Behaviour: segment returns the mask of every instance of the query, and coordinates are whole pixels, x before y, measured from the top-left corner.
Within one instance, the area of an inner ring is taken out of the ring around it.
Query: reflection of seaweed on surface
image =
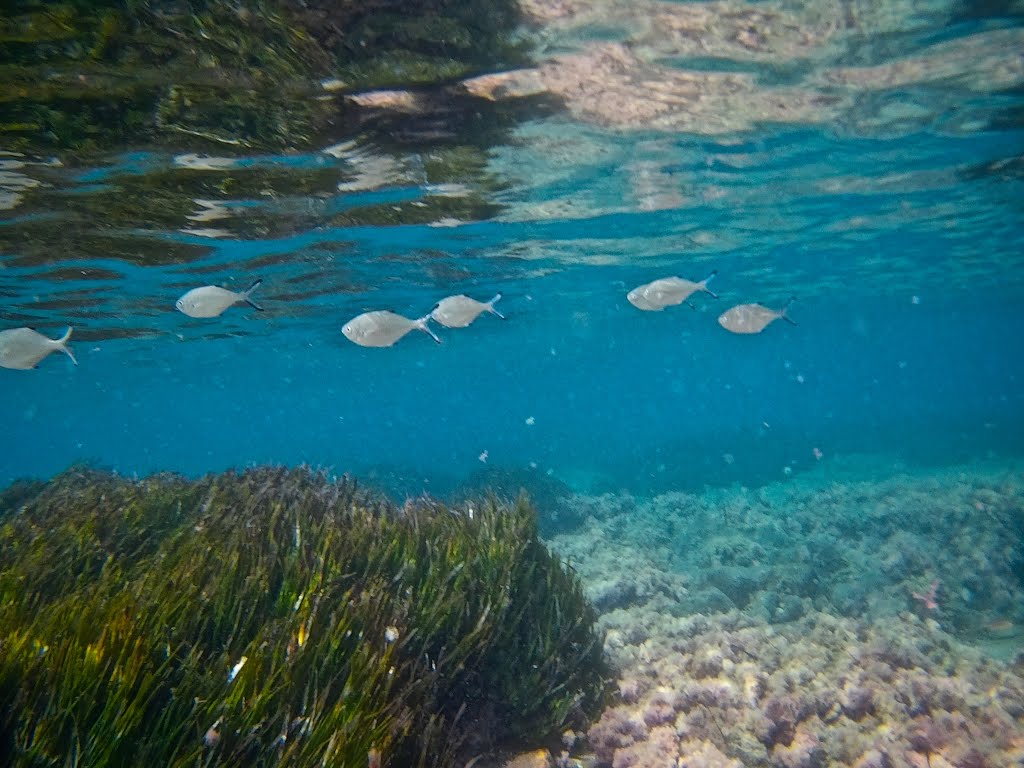
[[[262,469],[189,482],[170,475],[132,482],[98,472],[73,469],[48,484],[13,487],[0,496],[0,696],[0,761],[10,765],[113,764],[193,765],[197,764],[291,765],[364,765],[371,749],[395,765],[446,765],[471,743],[536,738],[591,714],[602,689],[601,647],[579,585],[537,539],[534,514],[524,502],[508,508],[492,500],[459,510],[424,503],[398,511],[344,481],[332,481],[305,471]]]
[[[486,68],[522,63],[521,45],[510,35],[518,14],[514,2],[490,0],[484,6],[459,0],[424,3],[383,0],[349,3],[314,3],[289,0],[207,0],[193,3],[115,2],[40,4],[20,0],[0,24],[0,72],[9,87],[0,99],[7,107],[0,133],[13,148],[43,145],[82,148],[178,135],[234,147],[297,146],[308,142],[335,119],[338,103],[320,97],[318,79],[339,77],[344,89],[364,89],[404,83],[427,84],[445,82]]]

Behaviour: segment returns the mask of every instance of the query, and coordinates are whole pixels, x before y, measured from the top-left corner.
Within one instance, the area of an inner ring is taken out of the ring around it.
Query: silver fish
[[[489,312],[504,320],[503,315],[494,308],[494,304],[503,297],[499,293],[486,302],[481,302],[464,295],[457,295],[446,297],[436,304],[429,317],[448,328],[459,328],[468,326],[483,312]]]
[[[387,310],[379,310],[364,313],[354,318],[343,326],[342,332],[352,342],[365,347],[390,347],[410,331],[416,328],[428,334],[440,345],[441,341],[428,326],[430,314],[415,321]]]
[[[190,290],[178,299],[175,304],[175,308],[191,318],[210,318],[220,316],[227,308],[240,303],[247,303],[256,310],[263,312],[263,308],[252,300],[251,295],[261,284],[263,280],[257,279],[245,292],[235,292],[216,286],[209,285]]]
[[[719,324],[728,331],[739,334],[754,334],[759,333],[776,320],[781,318],[796,326],[796,323],[786,314],[790,305],[795,301],[795,297],[791,297],[781,309],[771,309],[758,304],[746,304],[734,306],[721,315],[718,319]]]
[[[651,303],[645,299],[642,292],[646,285],[634,289],[627,294],[627,299],[632,305],[641,310],[646,311],[660,311],[664,308]]]
[[[55,351],[65,352],[77,366],[77,361],[67,345],[72,333],[72,328],[68,328],[67,332],[60,339],[51,339],[30,328],[22,327],[0,332],[0,367],[23,370],[35,368],[40,361]]]
[[[637,308],[646,311],[660,311],[666,307],[680,304],[684,302],[695,292],[705,292],[714,298],[719,297],[707,287],[708,282],[717,274],[717,270],[712,272],[701,281],[695,282],[678,277],[671,277],[659,279],[635,288],[627,294],[627,300]]]

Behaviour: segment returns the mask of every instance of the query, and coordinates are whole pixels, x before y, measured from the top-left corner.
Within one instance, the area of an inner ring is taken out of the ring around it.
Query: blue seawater
[[[603,766],[1020,766],[1024,750],[1024,306],[1024,17],[1020,4],[938,0],[683,3],[658,0],[521,0],[533,64],[427,89],[325,94],[306,82],[301,93],[344,104],[345,127],[277,151],[248,149],[230,134],[168,129],[152,142],[82,153],[34,154],[3,145],[22,128],[0,119],[0,331],[28,325],[57,338],[71,325],[77,366],[58,352],[30,371],[0,369],[0,486],[88,462],[132,477],[167,470],[191,476],[269,463],[322,467],[408,500],[527,488],[538,504],[542,536],[576,571],[597,611],[618,693],[589,731],[544,745]],[[441,344],[414,330],[389,349],[360,348],[342,335],[343,324],[364,311],[386,309],[420,319],[447,295],[502,299],[466,329],[436,328]],[[174,309],[177,297],[206,283],[243,291],[259,278],[258,310],[242,304],[211,320],[192,319]],[[625,298],[633,287],[671,275],[698,281],[714,273],[711,290],[662,311],[642,312]],[[754,302],[780,309],[789,313],[754,336],[729,334],[717,320],[730,306]]]
[[[25,475],[46,476],[82,460],[131,474],[173,469],[190,475],[259,463],[308,464],[381,477],[402,493],[450,489],[486,467],[556,478],[584,491],[628,487],[632,492],[780,479],[839,456],[870,455],[912,464],[939,465],[1021,454],[1024,414],[1021,320],[1024,249],[1020,15],[934,6],[907,16],[863,13],[843,36],[788,53],[788,32],[766,28],[747,53],[708,22],[710,58],[645,25],[645,15],[688,7],[667,3],[628,12],[612,2],[605,17],[550,27],[541,62],[562,105],[523,118],[484,149],[489,185],[432,184],[426,169],[439,149],[474,140],[456,135],[396,144],[371,133],[335,137],[344,144],[275,155],[244,153],[185,136],[176,152],[140,146],[94,159],[5,156],[0,292],[3,327],[32,326],[55,336],[71,325],[80,366],[54,355],[33,372],[0,371],[4,444],[0,483]],[[678,74],[738,77],[704,82],[672,124],[628,116],[660,96],[637,76],[609,97],[598,74],[576,92],[559,87],[560,50],[583,55],[628,38],[669,85]],[[505,322],[486,314],[467,330],[442,331],[441,346],[416,332],[390,349],[361,349],[344,340],[341,325],[358,312],[385,307],[418,318],[447,294],[466,293],[483,300],[501,291]],[[625,300],[630,288],[668,274],[699,280],[715,269],[717,300],[698,293],[689,305],[642,313]],[[187,289],[210,283],[241,290],[259,277],[262,313],[236,306],[210,322],[176,313],[173,301]],[[779,307],[792,296],[794,325],[778,322],[756,337],[730,336],[715,320],[728,306],[749,301]],[[487,208],[477,216],[410,223],[419,205],[469,194]],[[375,207],[395,211],[395,223],[373,224],[341,216]],[[729,98],[740,85],[751,97]]]
[[[636,492],[778,479],[840,454],[883,454],[914,463],[945,463],[1020,454],[1024,429],[1024,357],[1021,345],[1022,250],[1020,130],[980,130],[957,136],[925,131],[883,139],[852,138],[828,131],[765,129],[749,137],[656,136],[659,183],[687,200],[669,209],[648,211],[626,197],[627,171],[618,162],[575,168],[565,187],[531,187],[528,178],[499,194],[510,209],[603,196],[590,215],[465,222],[458,226],[326,226],[331,210],[381,201],[404,206],[433,193],[428,186],[405,185],[311,201],[294,231],[272,239],[233,236],[232,225],[247,215],[237,207],[218,238],[169,229],[119,234],[129,246],[143,238],[158,253],[164,242],[200,245],[204,254],[197,262],[136,265],[69,241],[43,265],[20,266],[17,246],[7,246],[0,278],[7,327],[30,325],[57,336],[70,324],[79,367],[57,354],[31,372],[3,371],[0,382],[5,448],[0,459],[0,483],[25,475],[46,476],[84,460],[133,475],[168,469],[193,474],[266,462],[317,465],[358,474],[384,471],[406,492],[449,489],[486,465],[547,474],[582,490],[629,488]],[[417,318],[448,294],[465,293],[484,301],[499,291],[505,322],[485,313],[469,329],[439,329],[443,345],[414,332],[389,349],[359,349],[340,334],[343,323],[360,312],[384,307]],[[167,154],[113,156],[103,168],[64,170],[50,210],[30,214],[61,228],[65,198],[113,189],[136,174],[202,175],[215,187],[222,171],[181,169]],[[259,276],[262,314],[240,305],[214,320],[192,320],[174,310],[174,300],[189,287],[211,283],[242,289]],[[699,280],[714,270],[717,299],[697,293],[687,305],[642,313],[625,300],[631,287],[670,274]],[[778,321],[756,336],[729,335],[716,320],[729,305],[754,301],[778,308],[791,296],[794,325]],[[609,153],[643,159],[643,136],[610,134],[601,138]],[[324,155],[251,158],[256,164],[325,165]],[[271,202],[224,199],[286,220],[301,200],[274,212]],[[701,202],[701,190],[711,187],[721,196]],[[16,207],[4,228],[21,224]]]

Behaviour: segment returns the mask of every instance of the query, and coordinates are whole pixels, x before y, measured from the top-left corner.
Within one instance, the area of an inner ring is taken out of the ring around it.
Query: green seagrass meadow
[[[592,717],[602,700],[606,670],[594,616],[577,580],[538,539],[535,512],[524,498],[510,504],[492,498],[449,507],[427,499],[398,506],[350,481],[302,469],[262,468],[189,480],[167,474],[134,481],[91,469],[73,468],[46,483],[18,483],[0,494],[0,764],[14,766],[365,766],[378,758],[383,766],[455,766],[506,745],[528,746]]]

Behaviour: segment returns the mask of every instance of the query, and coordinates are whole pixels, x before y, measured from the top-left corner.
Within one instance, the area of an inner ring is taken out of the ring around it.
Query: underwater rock
[[[603,613],[619,608],[625,608],[637,602],[638,592],[637,585],[630,580],[619,579],[621,580],[595,582],[588,587],[588,594],[596,610]]]
[[[573,520],[579,527],[559,531],[550,542],[573,561],[588,589],[624,578],[639,586],[635,605],[645,604],[643,584],[657,584],[671,573],[683,589],[647,589],[677,603],[667,609],[675,615],[750,610],[775,623],[800,619],[809,607],[858,619],[894,618],[908,611],[940,622],[943,628],[966,638],[983,638],[995,645],[1024,633],[1024,551],[1010,543],[1019,541],[1024,517],[1024,494],[1012,476],[996,472],[966,482],[956,471],[924,478],[900,475],[874,482],[806,483],[771,486],[759,491],[743,488],[720,489],[704,494],[667,493],[643,500],[630,495],[571,496],[560,499],[560,519]],[[932,609],[913,594],[925,595],[936,580],[940,581]]]
[[[745,608],[755,592],[763,588],[768,584],[771,574],[767,567],[718,567],[709,570],[706,577],[709,584],[729,597],[732,603],[738,607]]]
[[[694,742],[688,741],[682,743],[679,748],[680,754],[677,763],[678,768],[744,768],[744,765],[737,760],[729,758],[724,754],[713,744],[707,741]]]
[[[718,489],[695,495],[672,493],[645,500],[627,495],[571,497],[561,503],[577,506],[582,525],[551,540],[554,548],[569,557],[589,590],[621,581],[638,585],[634,598],[601,614],[606,653],[616,672],[619,694],[589,731],[589,743],[600,766],[645,765],[813,768],[832,764],[863,767],[1013,765],[1024,758],[1018,723],[1024,711],[1024,653],[1013,654],[1021,604],[1019,534],[1024,502],[1017,473],[975,471],[970,480],[957,470],[918,476],[901,475],[870,482],[782,484],[759,489]],[[643,584],[675,584],[677,589],[643,593]],[[713,584],[721,585],[747,601],[742,609]],[[927,594],[937,579],[932,608],[912,594]],[[994,642],[996,632],[1011,638]]]
[[[829,601],[838,613],[849,616],[862,615],[868,602],[868,587],[860,582],[839,582],[832,586],[829,596]]]
[[[716,587],[710,587],[702,589],[695,590],[684,597],[678,609],[680,615],[724,613],[736,609],[736,605],[726,594]]]
[[[504,763],[502,768],[554,768],[554,761],[549,751],[542,749],[519,755]]]
[[[773,591],[762,594],[761,605],[764,610],[765,617],[772,623],[786,623],[798,620],[804,615],[806,608],[803,601],[795,595],[789,594],[782,594]]]
[[[811,767],[829,765],[919,765],[909,756],[931,754],[932,764],[959,765],[981,760],[990,765],[1008,765],[1024,756],[1024,744],[1016,734],[1017,700],[1024,696],[1024,678],[1007,666],[982,657],[913,619],[870,624],[814,612],[780,632],[736,613],[683,619],[658,614],[646,605],[605,615],[601,622],[619,642],[607,646],[620,678],[621,695],[590,730],[589,742],[602,766],[664,764],[661,756],[678,756],[684,765],[701,765],[689,751],[697,744],[711,744],[721,755],[712,765]],[[628,627],[642,624],[646,629],[642,640],[634,638]]]
[[[73,469],[42,485],[20,485],[0,495],[0,764],[135,765],[141,755],[152,765],[366,765],[370,753],[383,765],[458,766],[485,748],[556,738],[567,726],[584,727],[600,702],[605,683],[600,638],[578,582],[538,540],[535,513],[526,503],[479,502],[472,516],[427,500],[398,507],[343,480],[307,471],[265,468],[205,477],[193,483],[169,474],[134,481],[91,470]]]

